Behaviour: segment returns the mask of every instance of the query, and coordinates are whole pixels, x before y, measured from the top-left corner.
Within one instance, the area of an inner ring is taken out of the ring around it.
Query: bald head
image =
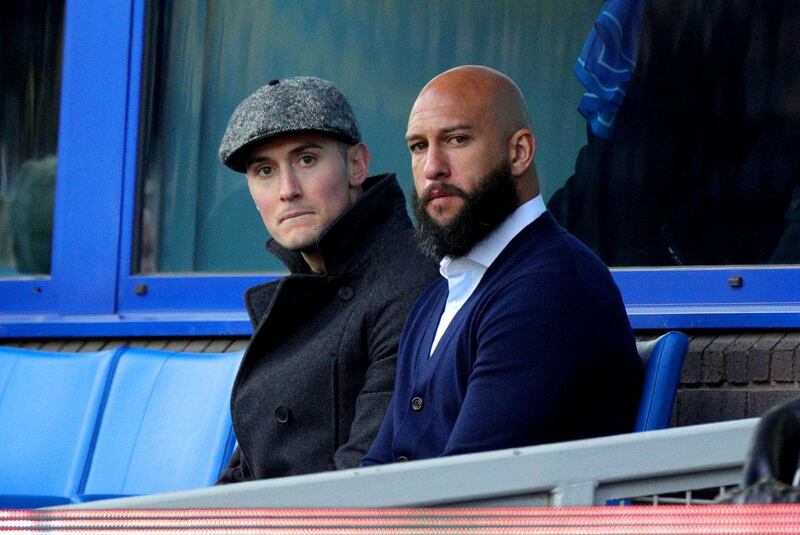
[[[454,68],[435,77],[423,88],[418,96],[415,106],[432,95],[447,96],[467,107],[485,112],[489,116],[508,134],[520,129],[531,129],[530,117],[524,97],[516,83],[507,76],[493,69],[484,66],[468,65]]]
[[[488,67],[470,65],[453,68],[435,77],[422,88],[412,108],[409,118],[406,140],[412,155],[412,169],[418,192],[429,189],[433,183],[474,181],[500,166],[507,166],[515,181],[520,202],[524,203],[538,194],[539,188],[533,158],[535,147],[527,105],[520,89],[509,77]],[[477,177],[467,174],[478,173]]]

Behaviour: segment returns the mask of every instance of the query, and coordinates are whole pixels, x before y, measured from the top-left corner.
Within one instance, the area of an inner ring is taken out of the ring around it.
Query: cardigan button
[[[405,462],[409,460],[408,457],[401,455],[402,456],[398,456],[396,460],[398,462]]]
[[[411,401],[411,407],[414,411],[418,411],[422,410],[424,406],[424,402],[422,398],[420,397],[414,397]]]
[[[288,423],[290,418],[290,412],[288,408],[284,406],[278,406],[275,411],[275,417],[276,421],[282,424]]]
[[[342,286],[338,291],[338,297],[344,301],[349,301],[354,295],[354,291],[352,287],[348,286]]]

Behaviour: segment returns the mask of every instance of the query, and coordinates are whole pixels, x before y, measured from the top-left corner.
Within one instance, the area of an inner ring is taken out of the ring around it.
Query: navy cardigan
[[[642,385],[642,367],[621,296],[609,272],[596,255],[557,224],[548,212],[523,229],[493,262],[472,295],[456,315],[430,358],[430,348],[449,292],[445,279],[438,281],[421,296],[410,313],[400,340],[396,383],[393,398],[376,439],[363,461],[365,466],[390,462],[531,445],[628,432],[632,430]]]

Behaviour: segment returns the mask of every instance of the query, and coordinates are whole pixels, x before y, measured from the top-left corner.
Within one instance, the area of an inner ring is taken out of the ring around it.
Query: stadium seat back
[[[661,429],[668,427],[683,364],[688,348],[688,338],[682,333],[673,331],[665,334],[654,340],[645,342],[637,342],[637,349],[643,362],[645,370],[643,391],[637,415],[634,432]]]
[[[50,352],[4,347],[0,347],[0,496],[0,507],[31,507],[67,503],[70,496],[79,490],[94,441],[96,427],[119,350],[81,353]]]
[[[184,353],[132,348],[121,356],[110,389],[86,483],[81,500],[101,497],[149,494],[201,487],[213,484],[229,458],[234,442],[230,413],[230,392],[243,352],[204,354]]]

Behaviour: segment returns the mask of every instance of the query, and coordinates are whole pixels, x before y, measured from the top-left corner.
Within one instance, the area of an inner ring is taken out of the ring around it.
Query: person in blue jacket
[[[379,433],[363,461],[364,466],[631,432],[642,387],[642,366],[619,290],[605,265],[585,246],[559,226],[543,205],[534,163],[535,141],[524,97],[511,78],[483,66],[461,66],[437,76],[422,89],[411,110],[406,138],[411,157],[414,182],[413,202],[421,248],[440,262],[441,279],[422,294],[412,309],[400,339],[395,390]]]

